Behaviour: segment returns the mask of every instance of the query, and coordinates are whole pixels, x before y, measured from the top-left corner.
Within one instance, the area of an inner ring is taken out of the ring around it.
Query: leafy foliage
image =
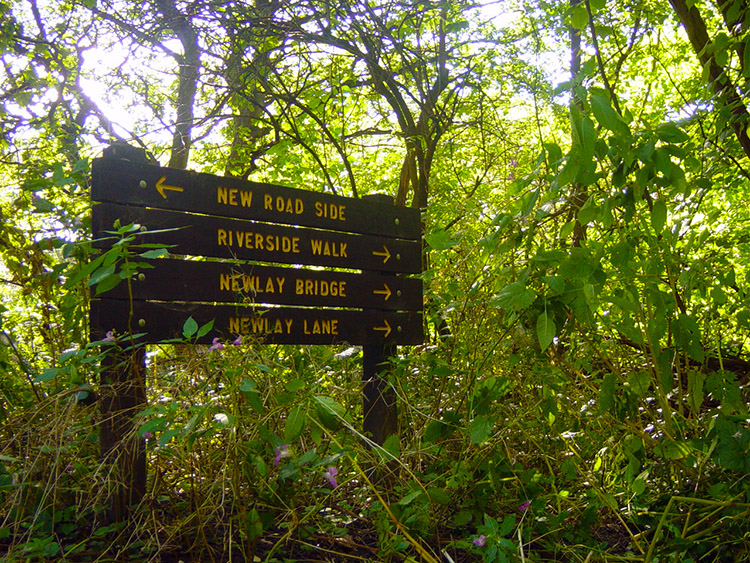
[[[713,561],[743,560],[750,552],[746,531],[750,514],[747,332],[750,328],[747,141],[748,7],[738,0],[709,2],[590,0],[487,3],[344,0],[340,2],[38,2],[0,5],[0,115],[1,127],[0,270],[0,552],[7,561],[227,559],[276,561],[349,556],[367,560],[538,561],[603,559]],[[112,496],[118,488],[117,461],[101,456],[102,402],[109,391],[101,361],[138,344],[137,333],[89,343],[86,329],[89,299],[130,281],[166,249],[134,246],[135,225],[113,225],[111,250],[92,254],[87,184],[90,162],[109,142],[126,140],[174,166],[351,195],[385,192],[425,212],[425,323],[429,337],[423,346],[400,349],[387,378],[399,401],[400,432],[374,448],[362,439],[361,352],[355,348],[260,346],[250,341],[207,348],[189,344],[210,328],[187,319],[183,340],[146,349],[147,405],[136,412],[128,440],[144,449],[150,467],[146,495],[123,523],[112,520]]]

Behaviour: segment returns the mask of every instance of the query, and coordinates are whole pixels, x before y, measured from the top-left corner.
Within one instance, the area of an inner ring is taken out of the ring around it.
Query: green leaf
[[[497,532],[499,536],[505,536],[509,534],[514,530],[516,522],[516,516],[513,514],[507,514],[503,520]]]
[[[305,387],[305,381],[298,378],[296,378],[289,381],[285,386],[286,390],[290,392],[295,392],[299,391]]]
[[[654,201],[651,212],[651,225],[657,234],[661,233],[666,222],[667,216],[667,207],[665,202],[661,199]]]
[[[214,324],[214,320],[212,320],[200,327],[195,335],[196,338],[200,338],[204,336],[209,333],[212,329]]]
[[[614,408],[615,402],[616,381],[614,375],[608,372],[604,376],[600,386],[599,399],[599,408],[601,413],[605,413],[610,411]]]
[[[665,123],[658,127],[656,131],[656,134],[659,139],[665,142],[680,144],[689,140],[689,136],[674,123]]]
[[[590,97],[592,111],[594,116],[601,126],[609,130],[618,135],[625,137],[630,137],[630,131],[627,125],[613,108],[608,96],[593,93]]]
[[[475,444],[479,444],[487,440],[490,436],[492,432],[493,424],[486,416],[481,415],[476,417],[469,423],[468,430],[471,442]]]
[[[196,321],[190,315],[183,325],[182,331],[184,338],[188,339],[192,337],[197,331],[199,327]]]
[[[138,256],[148,259],[164,257],[169,255],[167,249],[163,248],[158,248],[143,252]]]
[[[425,239],[428,245],[434,250],[441,251],[456,246],[458,243],[449,232],[443,230],[439,230],[432,233],[425,235]]]
[[[494,307],[505,309],[509,309],[517,311],[528,308],[534,301],[537,295],[535,290],[527,289],[524,282],[513,282],[504,287],[498,294],[490,298],[489,304]]]
[[[702,362],[704,358],[704,353],[700,328],[694,317],[686,314],[682,314],[674,321],[674,332],[676,344],[685,351],[694,361]]]
[[[38,383],[45,382],[49,381],[55,378],[59,374],[61,370],[58,368],[47,368],[39,374],[35,376],[34,381]]]
[[[704,389],[704,383],[706,378],[705,374],[698,370],[691,370],[688,374],[688,403],[693,413],[697,415],[700,411],[705,396]]]
[[[263,404],[261,396],[257,388],[257,385],[252,379],[244,378],[240,384],[239,389],[244,395],[250,405],[257,414],[262,414],[263,410]]]
[[[306,413],[301,405],[298,405],[289,412],[284,431],[284,439],[285,443],[291,443],[300,435],[304,427],[306,420]]]
[[[554,321],[550,315],[549,316],[546,310],[538,316],[536,323],[536,331],[541,350],[545,350],[552,342],[556,333],[556,329]]]
[[[451,502],[451,496],[444,490],[440,488],[428,488],[427,491],[428,496],[431,501],[436,502],[440,504],[447,505]]]
[[[588,14],[586,8],[582,5],[578,5],[573,11],[571,15],[571,23],[574,28],[580,30],[584,29],[587,25],[588,21]]]
[[[93,272],[87,284],[90,286],[96,285],[104,279],[112,275],[115,271],[115,265],[109,265],[111,266],[101,268]]]
[[[117,274],[113,274],[100,281],[96,286],[95,295],[107,292],[117,286],[123,279]]]
[[[656,454],[666,459],[675,460],[684,458],[690,453],[690,449],[687,443],[668,439],[663,439],[657,446],[655,450]]]

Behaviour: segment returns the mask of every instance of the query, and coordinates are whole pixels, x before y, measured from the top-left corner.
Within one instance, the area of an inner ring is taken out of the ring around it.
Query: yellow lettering
[[[313,328],[312,333],[315,334],[321,334],[321,327],[319,322],[317,321],[319,320],[315,320],[313,324]]]
[[[320,202],[315,202],[315,214],[317,217],[328,218],[335,220],[345,221],[345,213],[346,205],[328,204]]]
[[[283,277],[278,278],[277,276],[276,281],[278,285],[278,291],[279,293],[283,293],[283,286],[285,282],[285,278]]]
[[[254,333],[262,333],[264,329],[264,319],[260,317],[251,317],[252,331]]]
[[[238,293],[240,292],[240,286],[239,279],[237,279],[241,276],[234,275],[236,276],[232,276],[232,283],[231,288],[233,292]]]
[[[274,293],[275,289],[272,278],[268,277],[265,290],[266,293]]]
[[[241,317],[229,317],[229,332],[236,334],[244,334],[249,332],[249,326],[250,318],[246,316]]]
[[[251,207],[252,197],[252,191],[248,191],[244,190],[240,192],[240,197],[241,205],[244,207]]]
[[[348,258],[346,251],[347,243],[340,243],[339,256],[343,258]]]
[[[218,229],[217,231],[218,245],[227,245],[227,231],[223,229]]]
[[[332,319],[331,322],[331,334],[336,335],[338,335],[338,319]]]
[[[229,291],[230,287],[230,280],[232,276],[228,274],[220,274],[220,291]]]
[[[265,210],[272,210],[273,208],[273,199],[271,195],[267,194],[264,197],[264,206]]]
[[[255,235],[254,249],[263,250],[264,248],[263,241],[263,237],[261,234],[257,233]]]
[[[238,205],[237,200],[237,189],[234,188],[229,190],[229,204],[233,206],[237,206]]]
[[[300,295],[313,295],[341,297],[346,297],[346,281],[333,280],[329,281],[325,280],[299,279],[295,279],[295,294]]]
[[[321,254],[322,246],[322,241],[318,239],[310,239],[312,252],[315,255],[319,255]]]
[[[220,186],[217,186],[217,202],[223,204],[227,204],[228,202],[228,198],[227,189]]]
[[[293,319],[289,318],[291,319],[285,319],[284,321],[286,325],[287,334],[290,334],[291,332],[291,328],[293,321]]]
[[[282,334],[283,332],[283,327],[281,319],[277,319],[274,325],[274,329],[273,332],[278,334]]]

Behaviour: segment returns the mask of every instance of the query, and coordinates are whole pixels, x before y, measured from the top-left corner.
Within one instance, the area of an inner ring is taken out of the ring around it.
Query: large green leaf
[[[533,303],[536,298],[537,294],[534,290],[525,287],[525,282],[513,282],[504,287],[501,291],[490,299],[490,305],[498,308],[519,311],[527,308]]]
[[[620,136],[628,138],[632,135],[628,126],[614,109],[611,104],[609,97],[601,94],[592,94],[590,97],[592,111],[595,118],[601,126]]]
[[[302,433],[307,417],[306,411],[300,404],[291,409],[288,415],[284,431],[284,440],[287,444],[292,442]]]
[[[541,313],[537,319],[536,326],[536,330],[538,341],[542,350],[545,350],[552,342],[556,333],[556,329],[554,321],[546,310]]]

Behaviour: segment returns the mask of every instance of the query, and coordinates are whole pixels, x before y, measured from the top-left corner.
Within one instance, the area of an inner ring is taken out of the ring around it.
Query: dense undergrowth
[[[0,556],[9,563],[47,561],[244,561],[726,562],[750,560],[750,419],[748,409],[750,299],[747,154],[733,137],[746,138],[747,113],[727,80],[738,83],[738,98],[750,79],[746,2],[668,2],[709,16],[713,41],[699,50],[700,68],[664,2],[591,2],[519,2],[515,21],[492,39],[469,37],[460,2],[396,2],[390,12],[376,3],[323,3],[340,15],[323,19],[320,2],[279,2],[277,15],[244,10],[252,3],[124,3],[118,15],[93,2],[48,3],[42,12],[55,23],[48,31],[35,1],[17,17],[2,5],[4,62],[0,228]],[[379,446],[362,434],[362,351],[352,346],[262,346],[250,341],[209,347],[189,344],[201,327],[186,321],[184,342],[147,347],[143,386],[148,406],[135,412],[130,441],[143,444],[149,466],[144,496],[123,521],[113,518],[112,498],[124,483],[112,454],[102,460],[102,359],[112,351],[129,354],[130,338],[88,343],[89,298],[137,275],[139,256],[155,257],[155,250],[138,247],[133,225],[118,228],[123,243],[97,256],[90,249],[89,157],[118,130],[85,92],[83,54],[106,36],[126,54],[101,83],[125,109],[139,114],[127,139],[136,139],[177,166],[202,170],[355,195],[381,190],[425,209],[425,344],[399,348],[386,375],[398,399],[399,432]],[[563,84],[548,77],[550,60],[572,60]],[[204,64],[187,63],[176,44],[190,37]],[[276,22],[256,37],[246,22]],[[172,141],[138,136],[167,130]],[[386,35],[360,46],[374,28]]]
[[[657,355],[634,330],[618,338],[581,329],[591,301],[561,303],[581,277],[603,276],[596,295],[618,290],[617,283],[603,283],[612,262],[592,258],[595,242],[563,251],[537,251],[525,278],[497,287],[491,274],[472,272],[442,282],[428,273],[428,320],[450,328],[421,347],[401,347],[387,376],[398,397],[400,432],[380,448],[361,434],[361,349],[346,347],[260,346],[252,342],[211,348],[186,344],[149,347],[146,357],[147,408],[136,414],[135,438],[145,442],[149,470],[145,497],[124,523],[111,520],[111,495],[118,485],[115,459],[100,460],[98,438],[101,414],[96,402],[101,357],[128,342],[100,342],[67,349],[51,368],[37,370],[6,326],[3,362],[18,377],[5,379],[0,474],[0,547],[7,561],[319,561],[741,561],[750,555],[748,486],[750,435],[747,425],[745,364],[736,357],[698,356],[704,348],[685,335],[678,348],[666,346]],[[432,238],[435,255],[453,260],[463,252],[497,252],[486,240],[478,246]],[[549,315],[565,328],[547,340],[538,318]],[[500,215],[498,223],[510,228],[489,239],[492,245],[513,234],[512,223]],[[90,266],[71,266],[70,280]],[[110,283],[94,271],[91,284]],[[678,332],[680,316],[665,315]],[[188,337],[198,329],[188,323],[185,330]],[[658,359],[671,354],[662,371]],[[600,318],[606,328],[611,313]]]

